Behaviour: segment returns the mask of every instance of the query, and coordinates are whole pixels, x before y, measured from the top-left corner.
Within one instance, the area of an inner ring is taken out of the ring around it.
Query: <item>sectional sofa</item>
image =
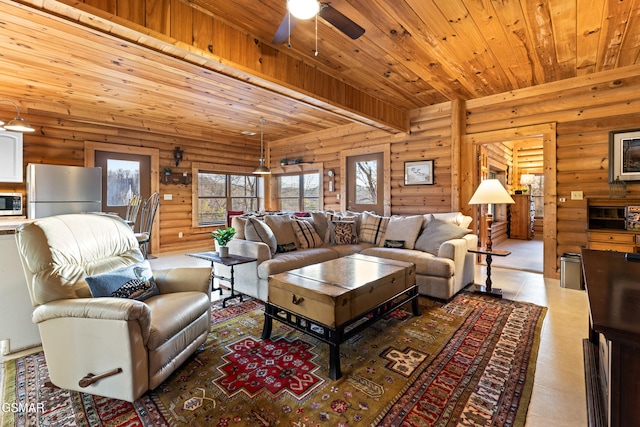
[[[235,266],[235,289],[239,292],[266,301],[268,297],[268,276],[357,253],[390,259],[412,262],[416,265],[416,280],[420,294],[444,300],[448,299],[474,280],[474,255],[466,250],[477,247],[478,237],[467,228],[473,219],[458,212],[405,216],[382,217],[368,212],[337,214],[333,212],[313,212],[294,215],[266,215],[261,217],[249,216],[234,217],[232,225],[236,230],[236,236],[228,245],[230,254],[256,258],[256,262]],[[225,266],[217,265],[218,273],[229,274]]]

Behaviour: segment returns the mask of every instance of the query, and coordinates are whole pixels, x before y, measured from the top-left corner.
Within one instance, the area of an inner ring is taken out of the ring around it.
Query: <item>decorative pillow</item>
[[[387,248],[395,248],[400,249],[405,248],[405,241],[403,240],[385,240],[383,246]]]
[[[381,247],[386,240],[401,240],[405,242],[405,249],[414,249],[415,243],[421,230],[423,221],[423,215],[417,215],[415,216],[409,216],[405,217],[401,216],[392,216],[386,228],[383,241],[381,240],[380,245]]]
[[[358,241],[356,229],[356,225],[354,221],[348,221],[334,220],[329,223],[330,233],[330,241],[332,245],[354,244],[358,243]]]
[[[265,215],[264,221],[274,234],[277,244],[286,244],[297,241],[296,236],[291,225],[292,219],[287,215]]]
[[[367,212],[363,212],[359,235],[359,241],[364,242],[371,243],[379,246],[383,241],[386,229],[390,219],[389,217],[383,217]]]
[[[152,296],[160,294],[158,288],[154,280],[149,261],[145,261],[135,264],[110,272],[86,277],[86,281],[89,287],[93,297],[113,297],[134,299],[142,301]]]
[[[277,242],[274,234],[271,229],[267,226],[265,222],[255,218],[249,217],[245,225],[245,236],[246,240],[265,243],[269,246],[272,254],[275,254],[277,249]]]
[[[471,230],[458,226],[452,223],[432,218],[422,233],[418,238],[415,245],[415,249],[430,253],[437,256],[440,245],[445,241],[462,237],[471,232]]]
[[[293,242],[285,244],[278,244],[277,247],[276,252],[279,253],[283,253],[295,251],[297,250],[297,245]]]
[[[305,220],[292,220],[292,226],[297,237],[298,241],[300,247],[304,249],[309,248],[315,248],[323,245],[323,241],[315,230],[312,224]]]
[[[324,242],[329,242],[329,238],[328,233],[329,230],[327,216],[325,212],[319,211],[311,211],[311,217],[313,221],[313,225],[318,235],[322,238]]]
[[[235,238],[245,240],[245,236],[244,231],[247,220],[247,216],[233,216],[231,221],[231,225],[236,231]]]

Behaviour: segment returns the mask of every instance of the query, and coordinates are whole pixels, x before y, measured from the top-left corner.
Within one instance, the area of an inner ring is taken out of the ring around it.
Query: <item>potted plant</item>
[[[227,245],[231,240],[234,236],[236,231],[233,227],[229,227],[225,229],[218,229],[214,231],[211,235],[214,239],[218,245],[218,252],[220,257],[224,258],[228,257],[228,249]]]
[[[165,177],[164,180],[165,183],[168,183],[172,172],[171,168],[167,167],[165,167],[164,170]]]
[[[288,164],[288,160],[285,156],[284,158],[280,159],[280,165],[283,166]]]

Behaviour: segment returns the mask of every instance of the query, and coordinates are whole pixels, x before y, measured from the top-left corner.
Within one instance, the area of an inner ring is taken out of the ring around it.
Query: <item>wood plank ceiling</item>
[[[291,48],[270,43],[286,11],[285,0],[181,0],[181,4],[247,35],[248,39],[274,52],[291,57],[292,75],[302,63],[372,97],[392,109],[407,110],[455,99],[471,99],[629,65],[640,63],[640,0],[366,0],[332,0],[331,5],[367,30],[363,36],[353,41],[320,18],[316,33],[315,21],[299,21],[291,33]],[[116,124],[143,129],[151,122],[174,133],[213,133],[236,137],[243,130],[257,130],[259,117],[265,117],[268,124],[267,140],[275,140],[346,124],[354,121],[393,131],[402,129],[338,101],[316,96],[307,81],[297,85],[281,82],[239,64],[222,39],[211,41],[209,52],[194,47],[171,49],[179,44],[166,33],[149,31],[150,22],[138,22],[152,15],[151,6],[165,7],[164,16],[176,11],[175,0],[140,2],[88,0],[82,6],[71,0],[14,1],[0,0],[0,53],[1,57],[0,78],[11,86],[0,97],[20,100],[28,111],[45,115],[62,114],[73,120]],[[136,5],[140,19],[122,5]],[[168,19],[174,27],[181,20],[176,16]],[[119,26],[105,23],[110,15]],[[91,13],[93,7],[103,13]]]

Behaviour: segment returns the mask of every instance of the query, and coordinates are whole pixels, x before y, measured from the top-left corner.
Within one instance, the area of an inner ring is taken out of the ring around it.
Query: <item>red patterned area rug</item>
[[[530,304],[490,298],[462,292],[446,305],[420,298],[421,316],[413,317],[409,309],[395,311],[340,347],[343,377],[335,382],[328,378],[328,346],[275,321],[271,340],[260,340],[264,315],[262,303],[253,299],[224,308],[214,303],[212,331],[206,343],[162,385],[133,403],[62,390],[50,385],[44,355],[40,353],[6,362],[4,368],[2,426],[281,426],[304,427],[337,426],[523,426],[532,388],[541,327],[546,308]]]

